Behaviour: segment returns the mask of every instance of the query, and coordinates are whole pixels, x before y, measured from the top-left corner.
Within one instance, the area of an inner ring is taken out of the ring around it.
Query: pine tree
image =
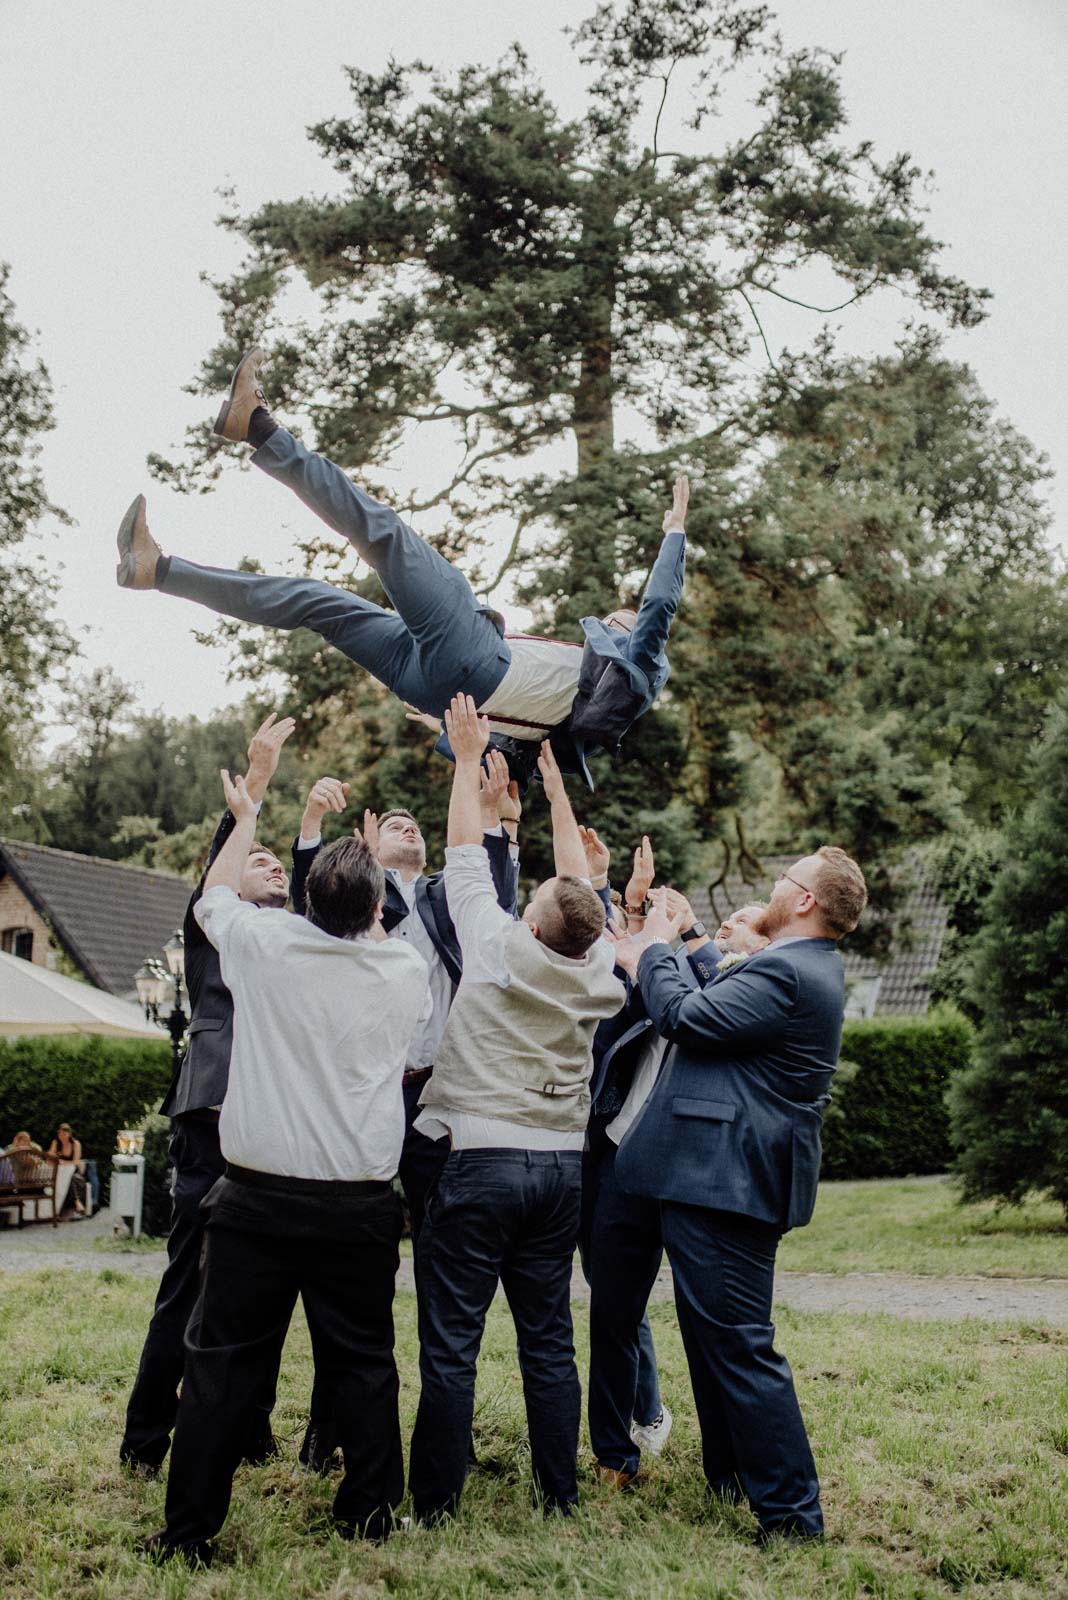
[[[1033,801],[1004,836],[1005,860],[987,903],[985,927],[976,942],[971,998],[981,1021],[973,1065],[953,1082],[950,1094],[952,1136],[961,1149],[957,1165],[967,1199],[991,1198],[1016,1205],[1032,1190],[1045,1191],[1068,1210],[1068,702],[1056,708],[1031,770]]]

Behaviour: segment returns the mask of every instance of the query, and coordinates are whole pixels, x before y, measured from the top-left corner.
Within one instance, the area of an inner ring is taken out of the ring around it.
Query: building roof
[[[14,840],[0,839],[0,876],[8,872],[32,904],[51,926],[56,938],[73,963],[95,985],[119,997],[135,994],[134,976],[147,954],[158,956],[164,944],[182,924],[191,891],[189,882],[172,874]]]
[[[936,886],[918,856],[912,854],[901,868],[905,893],[899,910],[895,913],[894,924],[901,931],[891,940],[889,956],[875,959],[850,952],[848,940],[842,949],[847,985],[853,988],[862,982],[878,988],[873,1009],[879,1013],[922,1015],[928,1009],[931,979],[938,963],[946,928],[946,910]],[[766,856],[743,877],[738,867],[730,869],[724,883],[694,891],[689,897],[695,911],[713,933],[725,916],[742,905],[769,897],[777,877],[797,859],[796,855]]]

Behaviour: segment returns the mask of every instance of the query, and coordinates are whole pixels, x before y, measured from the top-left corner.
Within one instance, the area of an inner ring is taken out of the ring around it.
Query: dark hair
[[[564,875],[556,878],[554,888],[554,903],[550,911],[539,920],[539,935],[542,942],[557,953],[575,959],[585,956],[605,928],[605,913],[603,903],[590,886],[577,877]]]
[[[347,836],[337,840],[318,854],[309,872],[306,884],[306,919],[335,937],[351,939],[367,931],[373,922],[376,908],[385,891],[384,871],[362,838]]]
[[[395,817],[404,817],[413,822],[418,827],[418,821],[409,810],[402,808],[392,808],[382,813],[378,818],[378,822],[379,828],[387,821]]]

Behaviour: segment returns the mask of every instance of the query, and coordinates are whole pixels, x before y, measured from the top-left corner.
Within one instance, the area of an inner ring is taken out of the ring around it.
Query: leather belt
[[[415,1081],[427,1078],[431,1075],[434,1067],[431,1066],[426,1068],[405,1070],[402,1075],[402,1085],[406,1085]]]

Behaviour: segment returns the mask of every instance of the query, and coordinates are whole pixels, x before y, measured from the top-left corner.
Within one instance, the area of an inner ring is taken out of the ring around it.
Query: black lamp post
[[[165,1027],[170,1034],[174,1071],[180,1064],[182,1044],[189,1020],[183,1006],[184,956],[184,939],[182,931],[178,928],[163,947],[166,966],[156,957],[147,957],[135,977],[136,990],[147,1019]]]

